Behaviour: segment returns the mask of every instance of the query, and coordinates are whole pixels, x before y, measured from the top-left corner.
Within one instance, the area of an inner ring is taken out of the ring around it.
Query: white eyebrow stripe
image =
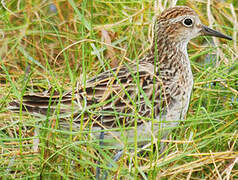
[[[187,17],[192,17],[193,21],[195,17],[196,16],[190,15],[182,15],[184,16],[180,16],[175,18],[169,19],[170,24],[171,23],[175,23],[180,21],[186,18]]]

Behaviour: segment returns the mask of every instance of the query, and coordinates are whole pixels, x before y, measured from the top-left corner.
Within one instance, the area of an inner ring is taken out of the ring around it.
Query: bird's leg
[[[103,141],[104,139],[104,131],[102,130],[99,137],[99,146],[102,147],[104,143]],[[98,165],[96,168],[96,179],[99,180],[100,180],[100,168]],[[97,164],[100,165],[100,161],[98,159]]]
[[[160,142],[160,146],[159,151],[160,149],[160,155],[165,151],[166,143],[164,142]],[[165,134],[161,139],[162,140],[166,140],[168,136],[169,133],[167,131]]]
[[[116,162],[120,159],[123,154],[124,150],[120,150],[120,152],[119,150],[115,156],[114,155],[113,161]],[[108,175],[107,171],[105,171],[103,175],[103,176],[102,180],[106,180]],[[108,167],[112,167],[112,163],[110,163],[109,162]]]
[[[99,180],[106,180],[108,175],[108,172],[106,171],[104,171],[103,175],[100,179],[100,168],[98,165],[96,168],[96,179]],[[124,150],[121,150],[117,152],[113,159],[113,162],[117,162],[123,154]],[[104,131],[101,131],[99,138],[99,145],[101,148],[104,144]],[[108,166],[109,168],[113,166],[112,163],[109,163]],[[97,164],[100,165],[100,161],[97,161]]]

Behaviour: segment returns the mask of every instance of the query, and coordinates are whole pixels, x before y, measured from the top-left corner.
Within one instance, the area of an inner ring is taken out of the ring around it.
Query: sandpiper
[[[137,143],[142,144],[151,140],[151,136],[157,138],[159,133],[162,138],[168,134],[168,129],[174,128],[184,119],[188,109],[193,83],[193,76],[187,51],[187,44],[193,38],[201,35],[214,36],[231,40],[232,38],[209,28],[202,24],[196,12],[189,7],[181,6],[177,6],[165,10],[159,16],[155,18],[153,45],[146,56],[138,61],[128,63],[102,73],[95,77],[87,81],[86,87],[79,87],[62,95],[38,94],[32,94],[24,95],[22,106],[24,111],[35,114],[43,114],[49,116],[53,116],[59,106],[60,115],[64,116],[61,121],[62,127],[70,123],[65,116],[74,114],[74,119],[72,123],[76,130],[89,128],[92,136],[99,138],[101,134],[99,130],[105,130],[104,135],[105,141],[110,144],[123,147],[125,143],[130,144],[134,142],[137,135]],[[17,101],[12,101],[9,108],[13,111],[18,111],[21,104]],[[85,125],[90,123],[90,128]],[[83,128],[81,121],[83,116]],[[74,90],[75,97],[72,95]]]

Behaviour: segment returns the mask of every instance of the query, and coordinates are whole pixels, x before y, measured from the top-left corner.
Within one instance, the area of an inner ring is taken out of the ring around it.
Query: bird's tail
[[[23,112],[27,112],[31,114],[47,115],[48,113],[52,113],[57,111],[58,109],[60,114],[65,113],[68,111],[70,112],[70,108],[72,103],[72,97],[70,92],[67,93],[63,95],[56,94],[52,95],[48,94],[32,94],[24,95],[23,98],[22,102],[17,101],[13,101],[9,103],[8,109],[13,112],[18,112],[22,111]]]

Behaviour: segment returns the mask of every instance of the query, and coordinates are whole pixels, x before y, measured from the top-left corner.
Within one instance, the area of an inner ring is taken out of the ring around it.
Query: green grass
[[[215,179],[229,177],[234,179],[238,178],[238,165],[233,163],[238,155],[238,70],[237,41],[218,40],[215,47],[211,42],[211,38],[196,38],[189,44],[189,51],[194,77],[195,84],[186,120],[170,133],[168,146],[163,157],[158,152],[159,143],[154,145],[155,149],[149,148],[139,156],[127,149],[120,161],[109,167],[107,163],[112,162],[115,152],[107,147],[99,147],[98,142],[87,137],[88,132],[82,129],[76,132],[71,130],[57,128],[58,119],[57,114],[54,119],[30,116],[22,113],[16,114],[12,113],[7,110],[8,103],[15,99],[21,101],[24,94],[31,92],[42,92],[47,89],[51,88],[61,93],[77,86],[78,81],[84,87],[87,79],[109,69],[109,65],[117,64],[127,59],[136,60],[145,54],[151,43],[151,25],[154,14],[158,14],[161,10],[154,10],[154,1],[117,0],[109,1],[93,0],[72,1],[55,1],[57,13],[50,11],[50,1],[22,1],[12,0],[4,3],[0,11],[0,65],[0,152],[0,179],[94,179],[98,160],[101,162],[100,166],[102,170],[108,170],[110,178],[115,177],[125,179],[160,179],[186,179]],[[230,0],[225,3],[214,2],[211,7],[216,27],[220,31],[237,39],[238,24],[237,19],[238,3]],[[207,4],[196,1],[179,1],[180,5],[187,5],[195,9],[199,14],[204,24],[208,24]],[[204,61],[208,54],[220,55],[213,60]],[[102,36],[109,39],[103,41]],[[228,167],[231,167],[230,175]],[[109,33],[106,37],[104,33]],[[134,146],[139,151],[139,147]]]

